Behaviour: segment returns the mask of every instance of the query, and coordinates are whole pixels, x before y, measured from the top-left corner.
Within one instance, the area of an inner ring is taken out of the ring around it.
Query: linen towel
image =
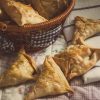
[[[94,68],[89,71],[84,75],[83,76],[84,83],[86,84],[94,82],[100,81],[100,67],[96,67]]]

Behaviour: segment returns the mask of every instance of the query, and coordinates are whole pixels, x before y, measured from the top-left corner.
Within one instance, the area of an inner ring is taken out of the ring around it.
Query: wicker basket
[[[61,32],[62,30],[62,26],[66,18],[69,14],[73,8],[75,3],[75,0],[69,0],[69,5],[65,11],[60,15],[49,21],[37,24],[31,25],[26,25],[22,27],[20,27],[16,25],[8,25],[2,22],[0,22],[0,51],[2,51],[7,53],[17,51],[24,46],[25,50],[30,51],[37,51],[47,47],[48,46],[54,42],[57,38]]]

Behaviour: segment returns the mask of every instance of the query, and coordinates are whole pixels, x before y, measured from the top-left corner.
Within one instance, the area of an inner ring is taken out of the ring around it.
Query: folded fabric
[[[86,40],[85,41],[86,44],[94,48],[100,48],[100,43],[99,45],[100,40],[100,36],[96,36],[91,38],[90,38]],[[99,34],[98,33],[98,35],[99,35]]]
[[[100,60],[96,65],[96,67],[95,67],[89,71],[85,74],[83,76],[84,84],[86,84],[94,82],[100,81],[100,66],[99,68],[100,64]]]
[[[96,64],[95,66],[100,66],[100,59]]]

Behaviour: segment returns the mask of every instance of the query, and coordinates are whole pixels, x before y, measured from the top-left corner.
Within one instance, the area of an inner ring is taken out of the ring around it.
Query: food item
[[[32,74],[36,72],[37,68],[36,70],[36,65],[34,60],[31,60],[33,59],[24,52],[25,51],[20,51],[19,55],[18,53],[18,57],[17,60],[12,64],[13,65],[9,67],[5,72],[0,75],[0,88],[11,86],[18,85],[25,82],[29,80],[34,80],[34,76]]]
[[[10,20],[10,19],[4,11],[0,8],[0,21]],[[16,1],[19,1],[25,3],[25,1],[23,0],[16,0]],[[13,0],[14,2],[15,0]]]
[[[61,53],[54,56],[54,59],[57,64],[58,64],[64,73],[67,79],[70,80],[75,77],[80,76],[87,72],[88,71],[92,68],[93,68],[96,63],[99,59],[100,54],[99,56],[100,51],[97,55],[97,50],[93,50],[88,47],[84,45],[70,45],[65,51]]]
[[[95,20],[89,19],[82,17],[77,16],[75,19],[75,23],[76,31],[75,31],[73,40],[73,44],[77,44],[77,40],[80,38],[82,38],[84,40],[94,35],[95,35],[95,34],[100,32],[100,20]]]
[[[46,57],[45,62],[44,60],[44,65],[43,70],[40,75],[35,84],[32,86],[30,94],[29,92],[27,96],[26,94],[25,100],[32,100],[37,98],[46,96],[51,95],[55,95],[64,93],[69,92],[73,93],[72,92],[72,90],[67,81],[64,75],[60,69],[57,65],[52,58],[53,57]]]
[[[40,23],[46,21],[47,21],[47,20],[39,15],[31,6],[23,4],[24,3],[14,1],[12,0],[1,0],[0,3],[3,9],[3,11],[4,9],[6,13],[10,16],[12,20],[16,22],[19,26],[22,26],[26,24],[33,24]],[[13,12],[15,13],[12,13]]]
[[[50,19],[60,14],[60,12],[61,14],[63,10],[64,11],[67,6],[67,0],[25,0],[30,4],[32,4],[33,8],[37,11],[38,11],[39,14],[47,19]]]

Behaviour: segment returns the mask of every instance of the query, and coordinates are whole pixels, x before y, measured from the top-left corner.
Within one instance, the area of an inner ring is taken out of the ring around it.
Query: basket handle
[[[7,29],[7,24],[3,23],[5,22],[0,22],[0,30],[2,31],[6,31]]]

